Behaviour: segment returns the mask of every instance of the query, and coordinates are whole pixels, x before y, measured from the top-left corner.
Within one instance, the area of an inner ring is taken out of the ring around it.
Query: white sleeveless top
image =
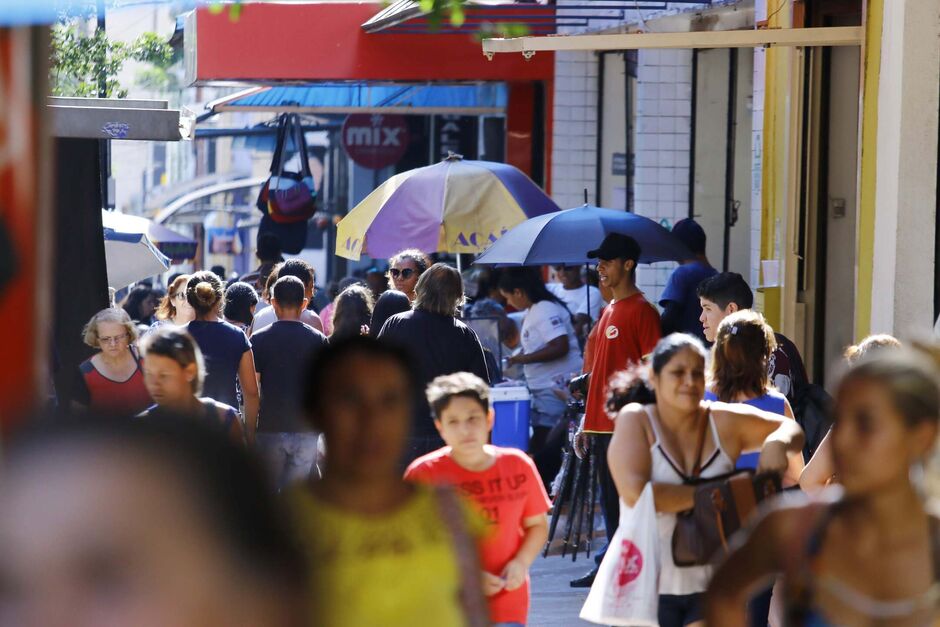
[[[678,567],[674,564],[672,554],[672,538],[677,515],[668,513],[656,513],[661,547],[661,570],[659,584],[659,594],[686,595],[706,591],[713,570],[711,566]],[[680,466],[672,460],[661,443],[661,431],[652,405],[647,405],[646,410],[656,439],[651,446],[651,482],[657,483],[682,485],[687,478]],[[715,450],[707,459],[703,460],[699,476],[704,479],[711,478],[732,472],[736,464],[723,449],[712,417],[709,412],[708,419]]]

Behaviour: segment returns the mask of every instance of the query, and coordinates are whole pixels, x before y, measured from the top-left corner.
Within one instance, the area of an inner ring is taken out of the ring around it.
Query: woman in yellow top
[[[453,493],[404,483],[400,463],[411,424],[417,383],[409,355],[402,349],[361,335],[339,340],[321,351],[307,372],[305,407],[312,427],[324,434],[328,452],[320,481],[296,487],[291,496],[302,542],[314,567],[311,582],[312,620],[319,626],[382,625],[386,627],[487,625],[487,613],[481,590],[475,545],[470,536],[479,535],[483,527]]]

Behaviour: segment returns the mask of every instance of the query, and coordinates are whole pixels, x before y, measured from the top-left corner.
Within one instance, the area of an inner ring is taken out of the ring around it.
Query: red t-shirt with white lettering
[[[476,503],[489,523],[490,530],[480,544],[481,564],[486,571],[499,576],[507,563],[514,558],[521,546],[524,533],[522,524],[524,519],[546,513],[551,505],[535,466],[529,457],[517,449],[492,446],[487,448],[497,457],[491,467],[476,473],[462,468],[450,456],[450,447],[445,447],[417,459],[406,470],[404,479],[427,484],[456,486],[464,496]],[[488,598],[491,623],[526,623],[529,604],[529,578],[522,586],[512,591],[504,590]]]
[[[661,336],[660,317],[657,309],[645,299],[642,292],[611,303],[605,310],[596,326],[590,382],[586,402],[584,431],[596,433],[612,433],[614,424],[606,412],[606,399],[609,378],[615,373],[639,362],[654,349]]]

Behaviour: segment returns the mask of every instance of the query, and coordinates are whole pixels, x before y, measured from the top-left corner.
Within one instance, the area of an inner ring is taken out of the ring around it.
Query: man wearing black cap
[[[598,259],[597,268],[601,287],[610,291],[612,299],[597,324],[583,426],[581,430],[592,438],[595,448],[601,499],[608,539],[612,538],[619,522],[619,498],[607,465],[607,450],[615,424],[606,413],[607,382],[614,373],[640,362],[644,357],[652,352],[661,336],[658,310],[644,298],[643,294],[636,286],[636,267],[642,250],[637,242],[627,235],[613,233],[606,236],[599,248],[588,252],[588,258]],[[596,569],[592,573],[570,583],[574,587],[589,587],[593,581]]]
[[[661,322],[663,335],[678,332],[695,335],[704,341],[705,336],[699,319],[702,313],[697,292],[698,285],[706,279],[717,274],[717,270],[711,266],[706,256],[706,233],[692,217],[678,221],[671,231],[689,249],[693,256],[684,260],[671,274],[662,293],[659,303],[663,310]]]

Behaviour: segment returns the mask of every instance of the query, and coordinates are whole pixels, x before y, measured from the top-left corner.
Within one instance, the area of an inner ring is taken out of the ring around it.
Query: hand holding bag
[[[580,614],[581,619],[602,625],[658,627],[658,583],[660,567],[660,546],[653,494],[652,483],[648,481],[635,505],[632,509],[620,501],[620,523],[611,541]]]
[[[757,508],[759,502],[781,491],[781,478],[775,473],[754,474],[751,470],[744,469],[705,480],[699,479],[702,450],[710,421],[710,408],[699,433],[696,461],[692,475],[686,483],[696,485],[693,509],[678,513],[672,539],[673,560],[676,566],[685,567],[707,565],[729,552],[728,539],[744,525]]]

